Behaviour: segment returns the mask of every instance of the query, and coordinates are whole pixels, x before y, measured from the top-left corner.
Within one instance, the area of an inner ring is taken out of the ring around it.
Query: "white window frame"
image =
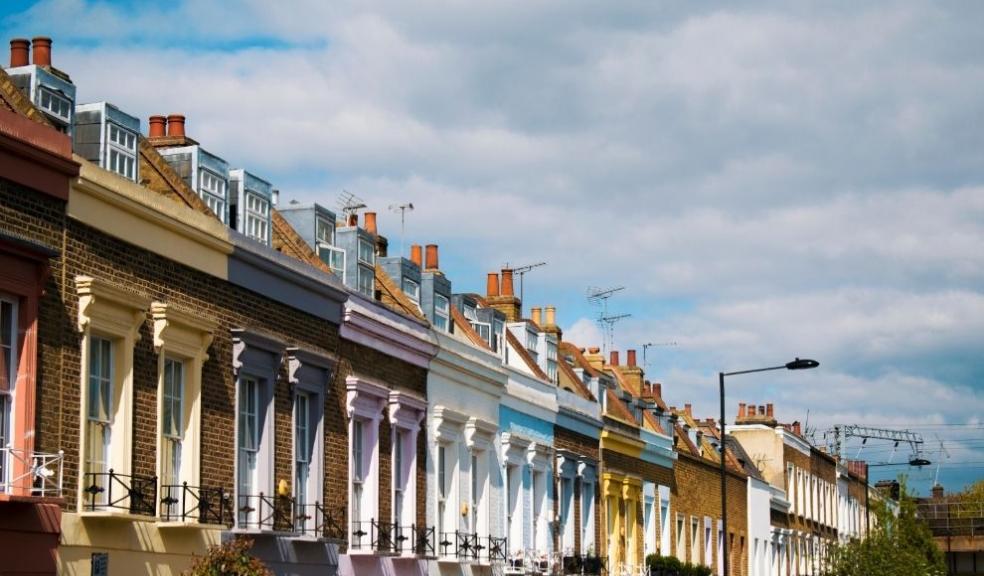
[[[209,208],[217,215],[224,224],[228,224],[228,192],[229,184],[227,179],[221,175],[204,167],[199,167],[197,176],[198,180],[198,192],[201,197]],[[214,181],[214,186],[210,185]]]
[[[87,457],[86,448],[91,439],[88,425],[90,354],[92,338],[102,338],[112,342],[112,367],[111,378],[113,391],[112,430],[109,439],[107,469],[113,469],[116,474],[130,475],[131,465],[133,423],[133,350],[140,337],[140,329],[146,320],[150,299],[98,279],[87,276],[76,276],[75,281],[78,298],[78,329],[82,336],[80,376],[80,462],[84,463]],[[77,505],[81,513],[87,502],[91,502],[86,491],[88,478],[79,473]],[[128,506],[125,498],[118,503],[122,507]]]
[[[346,280],[346,250],[319,241],[317,244],[318,253],[320,258],[323,251],[329,253],[329,258],[326,263],[331,271],[340,277],[344,284]],[[322,256],[322,261],[325,261]]]
[[[437,504],[434,511],[434,522],[438,556],[448,555],[455,556],[455,537],[448,538],[452,545],[445,548],[439,544],[444,539],[442,534],[452,534],[462,528],[463,519],[459,513],[458,504],[460,500],[461,446],[465,438],[464,433],[468,418],[465,414],[439,405],[434,408],[432,417],[433,435],[433,460],[435,473],[434,500]],[[444,484],[440,483],[443,471]],[[442,450],[444,455],[442,468]]]
[[[348,419],[349,453],[349,552],[371,552],[371,541],[368,537],[370,521],[379,519],[378,509],[379,499],[379,426],[390,391],[382,385],[350,374],[346,379],[346,411]],[[361,447],[354,434],[362,427]],[[356,533],[361,529],[366,532],[366,536],[359,537]],[[356,503],[357,491],[361,493]]]
[[[258,194],[248,189],[244,189],[244,204],[244,223],[243,230],[246,235],[259,241],[265,244],[269,244],[270,240],[270,202]]]
[[[329,219],[321,216],[316,216],[315,235],[317,243],[331,246],[335,246],[335,227]],[[322,231],[327,231],[327,234],[323,234]]]
[[[294,433],[293,452],[293,490],[298,512],[294,528],[308,534],[318,524],[316,505],[324,503],[324,408],[327,391],[335,369],[335,361],[329,357],[299,348],[287,348],[288,379],[295,393],[292,428]],[[306,460],[308,471],[306,479],[299,471],[299,462],[305,462],[305,456],[298,451],[306,446],[299,446],[298,438],[299,426],[299,403],[297,399],[302,395],[307,398],[307,432],[308,440]]]
[[[392,494],[392,521],[408,534],[410,526],[416,524],[417,495],[417,444],[421,424],[426,415],[427,405],[425,400],[400,391],[392,391],[388,395],[389,419],[393,441],[391,490]],[[401,466],[397,466],[397,439],[401,440]],[[413,554],[413,545],[403,548],[403,554]],[[397,507],[398,499],[398,492],[402,494],[399,499],[401,505]]]
[[[201,425],[201,375],[202,367],[209,357],[207,351],[212,342],[218,323],[199,312],[193,313],[163,302],[154,302],[151,306],[155,349],[158,355],[158,458],[157,467],[158,493],[162,498],[166,496],[163,486],[184,484],[197,489],[200,483]],[[178,362],[182,368],[182,377],[179,407],[179,429],[176,436],[180,438],[180,463],[175,477],[169,479],[167,473],[173,465],[166,461],[170,454],[166,444],[174,440],[170,431],[164,429],[164,410],[167,399],[166,388],[167,366],[169,362]],[[171,495],[180,499],[181,493],[171,488]],[[175,507],[171,507],[172,514],[181,512]]]
[[[126,178],[136,181],[138,166],[136,151],[136,133],[111,121],[106,123],[105,135],[106,147],[105,168]]]
[[[374,296],[375,286],[374,270],[370,267],[360,264],[357,267],[357,290],[364,295],[371,298]]]
[[[419,305],[420,301],[420,284],[412,279],[405,277],[402,280],[402,290],[411,300]]]
[[[375,266],[375,251],[372,242],[363,238],[358,238],[357,247],[357,259],[359,263],[363,263],[371,266]]]
[[[449,298],[441,294],[434,293],[434,323],[435,327],[445,332],[449,331],[450,323],[450,302]]]
[[[469,523],[466,530],[483,538],[491,535],[491,513],[490,509],[491,493],[491,461],[490,456],[493,452],[495,435],[499,431],[496,423],[486,421],[475,417],[470,417],[464,428],[464,435],[465,445],[470,454],[469,465]]]
[[[54,116],[66,124],[70,124],[72,120],[72,101],[54,90],[45,86],[38,86],[38,105],[43,111]],[[57,108],[50,103],[58,103]],[[48,105],[44,100],[48,96]],[[64,113],[61,111],[64,107]]]
[[[597,469],[595,465],[582,462],[578,467],[578,476],[580,484],[581,504],[581,539],[581,555],[587,554],[594,556],[598,555],[596,539],[595,518],[597,513],[596,504]]]
[[[18,353],[19,339],[19,302],[17,298],[0,293],[0,305],[5,304],[9,307],[10,328],[8,334],[0,334],[0,368],[5,368],[7,383],[6,390],[0,389],[0,449],[13,444],[14,418],[14,409],[13,405],[17,394],[16,388],[19,363]],[[0,491],[8,489],[11,473],[12,462],[6,451],[0,451]],[[9,355],[9,360],[3,357]]]

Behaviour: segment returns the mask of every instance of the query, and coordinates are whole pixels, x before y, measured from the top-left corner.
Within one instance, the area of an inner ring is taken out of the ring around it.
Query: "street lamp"
[[[865,534],[866,539],[870,531],[870,502],[869,498],[870,490],[870,477],[867,470],[871,467],[892,466],[898,466],[907,465],[911,467],[923,467],[932,463],[928,460],[917,455],[910,458],[907,463],[887,463],[869,464],[865,461],[865,483],[866,487],[865,500],[865,523],[866,527]]]
[[[799,370],[815,368],[819,366],[819,362],[809,359],[797,359],[780,366],[729,372],[719,372],[720,405],[721,446],[720,463],[721,497],[722,533],[723,540],[722,544],[723,576],[727,576],[729,572],[729,558],[727,512],[726,470],[725,459],[726,434],[725,413],[725,377],[730,376],[777,370]]]

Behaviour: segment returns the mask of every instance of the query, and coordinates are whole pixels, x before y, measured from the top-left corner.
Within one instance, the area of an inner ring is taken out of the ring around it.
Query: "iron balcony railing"
[[[493,563],[505,563],[507,556],[507,541],[506,537],[495,537],[489,536],[487,539],[488,546],[487,544],[488,559]]]
[[[149,516],[155,516],[157,512],[157,478],[144,476],[119,474],[112,469],[104,473],[85,473],[84,478],[84,491],[87,496],[83,508],[88,511],[96,511],[112,509],[121,510],[134,514]]]
[[[534,549],[527,549],[525,550],[512,552],[506,556],[504,572],[508,574],[542,575],[555,573],[555,568],[560,568],[560,558],[548,552]]]
[[[49,453],[36,452],[29,454],[22,450],[9,447],[0,447],[0,493],[9,493],[18,492],[33,496],[58,498],[62,496],[63,484],[64,451],[53,454]],[[15,462],[19,463],[24,471],[14,477],[13,472]]]
[[[375,519],[365,521],[354,521],[350,524],[352,529],[349,548],[354,551],[369,551],[382,554],[395,554],[399,553],[396,545],[399,534],[399,527],[396,523],[382,522]]]
[[[412,525],[408,526],[400,526],[394,540],[395,550],[396,554],[403,554],[410,553],[421,557],[432,558],[436,558],[436,532],[434,527]]]
[[[222,488],[216,488],[189,486],[186,482],[179,485],[165,485],[161,486],[162,497],[160,501],[160,517],[165,521],[178,521],[185,522],[194,521],[205,524],[232,526],[234,521],[234,514],[231,494]]]
[[[345,545],[346,537],[344,529],[344,512],[330,510],[320,503],[315,502],[307,504],[295,504],[294,521],[294,531],[302,535],[331,540],[343,546]]]
[[[292,498],[278,495],[267,495],[261,492],[257,495],[238,495],[237,527],[241,529],[286,532],[294,532],[294,502]]]

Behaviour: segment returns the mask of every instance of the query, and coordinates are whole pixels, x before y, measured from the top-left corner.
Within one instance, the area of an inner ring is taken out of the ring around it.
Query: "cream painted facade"
[[[437,332],[438,354],[430,364],[427,383],[429,440],[427,448],[427,519],[437,532],[459,532],[477,536],[482,547],[477,560],[459,556],[457,544],[440,549],[441,538],[437,538],[436,561],[428,562],[431,576],[492,574],[490,538],[500,538],[504,536],[501,518],[497,512],[503,504],[500,452],[498,435],[499,403],[506,385],[506,375],[496,354],[473,345],[454,335]],[[443,494],[438,482],[437,465],[445,465]],[[443,459],[438,453],[443,449]]]

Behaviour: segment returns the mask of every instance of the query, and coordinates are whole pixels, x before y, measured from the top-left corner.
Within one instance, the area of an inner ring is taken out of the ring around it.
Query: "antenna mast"
[[[345,224],[347,226],[352,216],[357,214],[358,210],[366,208],[366,204],[362,199],[344,189],[343,190],[338,199],[338,205],[345,218]]]
[[[412,202],[402,204],[392,204],[389,206],[389,210],[394,212],[399,211],[401,215],[401,249],[400,254],[401,256],[405,255],[405,216],[407,211],[414,211],[414,206]]]
[[[615,294],[625,289],[624,285],[607,289],[595,287],[589,287],[587,290],[587,299],[590,304],[601,306],[601,310],[597,322],[601,325],[603,332],[603,354],[607,354],[608,350],[613,346],[614,332],[614,324],[620,320],[631,316],[631,314],[611,315],[608,314],[608,300]]]
[[[520,303],[523,304],[524,290],[524,275],[534,269],[546,265],[546,261],[518,267],[512,269],[514,274],[518,274],[520,282]],[[504,268],[509,268],[508,262]]]
[[[630,317],[632,315],[628,313],[610,316],[603,316],[599,318],[599,322],[602,323],[605,330],[605,348],[604,353],[613,348],[614,344],[614,324],[623,319]]]

